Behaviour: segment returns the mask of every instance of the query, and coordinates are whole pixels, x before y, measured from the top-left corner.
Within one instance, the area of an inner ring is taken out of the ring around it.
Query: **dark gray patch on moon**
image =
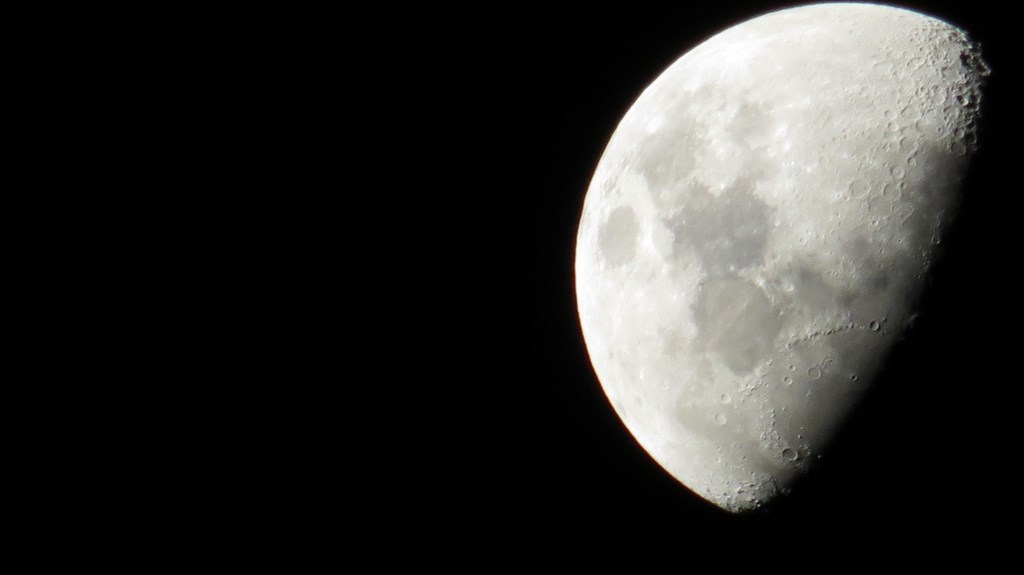
[[[639,238],[639,225],[633,210],[628,207],[619,207],[612,211],[607,221],[602,224],[598,232],[599,248],[604,260],[612,267],[622,266],[632,260],[635,255],[637,245]]]
[[[805,309],[813,313],[820,314],[832,309],[837,309],[840,304],[840,294],[830,286],[813,270],[805,267],[801,267],[796,270],[792,280],[793,288],[793,295],[792,299]]]
[[[717,197],[695,187],[683,209],[672,217],[668,224],[675,234],[676,246],[686,240],[696,250],[709,277],[720,277],[733,274],[744,268],[759,265],[763,262],[767,235],[770,224],[770,208],[753,194],[753,186],[746,180],[738,180],[734,185]]]
[[[679,194],[685,191],[686,182],[691,178],[696,164],[695,151],[703,147],[705,127],[690,114],[683,111],[670,110],[666,113],[672,119],[670,124],[662,127],[642,141],[637,152],[637,157],[639,173],[643,175],[656,202],[670,205]]]
[[[695,321],[699,330],[695,342],[702,351],[716,353],[731,371],[739,375],[749,373],[773,348],[774,340],[782,326],[781,317],[763,290],[749,281],[734,277],[728,277],[707,281],[692,309]]]
[[[752,148],[771,142],[771,132],[773,125],[773,118],[761,107],[746,99],[738,108],[736,113],[725,130],[740,142]]]

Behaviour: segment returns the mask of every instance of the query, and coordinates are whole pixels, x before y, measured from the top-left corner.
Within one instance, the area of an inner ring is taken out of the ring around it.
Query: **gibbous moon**
[[[592,364],[611,405],[642,447],[669,473],[698,495],[729,511],[753,510],[783,491],[818,455],[877,373],[887,353],[914,312],[929,263],[956,208],[966,165],[976,147],[975,126],[982,78],[989,72],[964,32],[940,20],[906,10],[871,4],[833,3],[782,10],[747,21],[714,36],[676,61],[642,93],[615,130],[592,178],[579,223],[575,267],[579,317]]]

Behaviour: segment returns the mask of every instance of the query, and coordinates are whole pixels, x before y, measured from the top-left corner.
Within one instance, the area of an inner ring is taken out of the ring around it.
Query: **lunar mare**
[[[642,93],[615,131],[597,167],[585,200],[578,231],[575,271],[579,317],[592,364],[611,405],[642,447],[669,473],[700,496],[731,512],[756,508],[780,493],[813,462],[877,373],[886,354],[912,314],[936,246],[955,211],[967,162],[976,148],[975,125],[986,68],[966,34],[945,22],[906,10],[870,4],[820,4],[773,12],[717,34],[679,59]]]

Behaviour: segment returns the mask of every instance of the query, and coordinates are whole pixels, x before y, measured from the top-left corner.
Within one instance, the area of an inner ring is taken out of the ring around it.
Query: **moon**
[[[698,495],[730,512],[757,509],[782,493],[811,466],[883,365],[886,355],[915,311],[927,270],[956,209],[966,168],[977,147],[975,127],[987,68],[967,34],[946,22],[911,11],[874,4],[834,3],[786,9],[749,20],[716,35],[684,55],[654,81],[622,118],[597,166],[585,199],[576,238],[575,275],[579,318],[591,363],[612,406],[634,438],[667,472]]]

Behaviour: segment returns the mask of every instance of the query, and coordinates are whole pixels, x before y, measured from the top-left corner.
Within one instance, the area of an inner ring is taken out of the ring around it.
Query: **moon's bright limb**
[[[819,452],[881,366],[881,361],[911,314],[934,248],[955,208],[965,164],[975,147],[974,128],[985,66],[964,33],[942,21],[901,9],[869,4],[821,4],[774,12],[730,28],[687,53],[647,88],[619,124],[593,176],[579,225],[576,258],[576,285],[580,319],[591,360],[611,404],[641,445],[673,476],[703,497],[732,512],[757,507],[785,488]]]

